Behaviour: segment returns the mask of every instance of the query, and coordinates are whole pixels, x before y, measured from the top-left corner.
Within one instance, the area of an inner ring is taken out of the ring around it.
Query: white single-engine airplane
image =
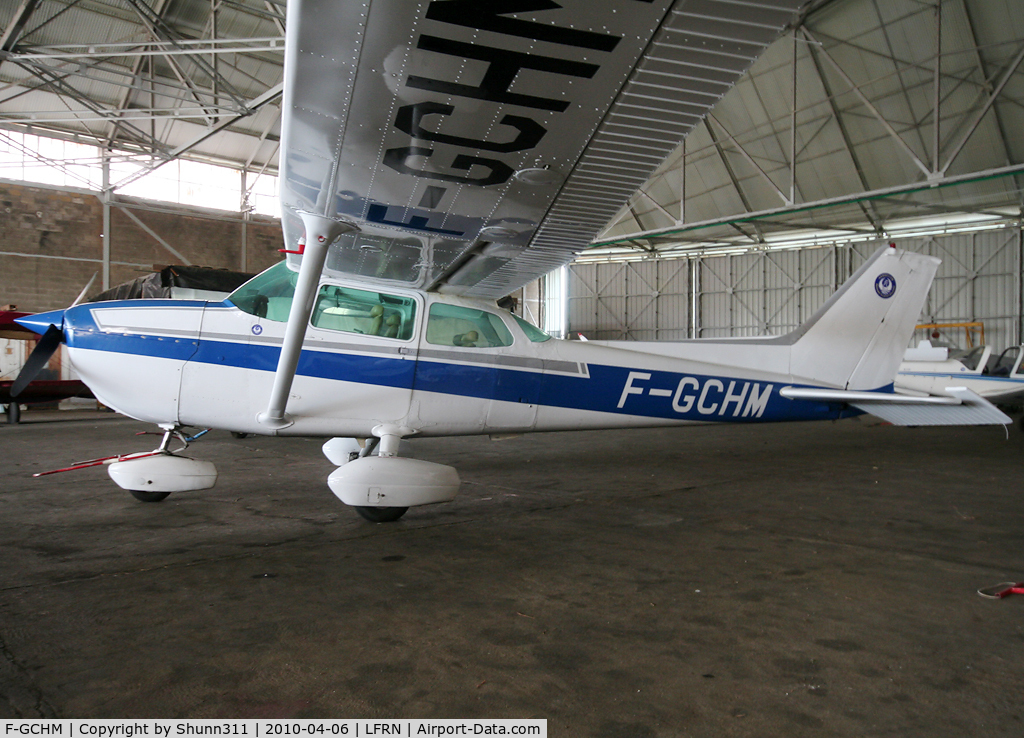
[[[990,401],[1008,404],[1018,400],[1024,393],[1024,372],[1021,365],[1024,355],[1023,346],[1010,346],[997,356],[993,356],[992,347],[983,345],[975,347],[968,351],[951,350],[946,346],[932,346],[930,341],[924,340],[915,348],[907,350],[899,367],[895,382],[896,390],[904,393],[943,394],[944,388],[952,384],[967,387]]]
[[[280,176],[287,260],[259,275],[220,303],[140,300],[87,304],[22,320],[43,335],[37,359],[63,342],[77,371],[102,403],[165,430],[164,443],[153,453],[104,459],[115,482],[145,501],[162,499],[174,491],[209,488],[217,478],[213,465],[168,450],[183,427],[213,427],[243,433],[329,437],[324,453],[340,467],[327,480],[334,494],[372,521],[395,520],[410,507],[453,499],[460,484],[454,468],[398,455],[402,440],[411,437],[840,418],[866,411],[903,425],[1009,423],[1009,418],[969,390],[950,388],[945,396],[905,397],[892,393],[893,379],[939,262],[929,257],[882,247],[803,327],[782,337],[661,343],[561,342],[496,306],[495,300],[571,260],[787,24],[804,0],[464,0],[340,2],[336,0],[289,0]]]

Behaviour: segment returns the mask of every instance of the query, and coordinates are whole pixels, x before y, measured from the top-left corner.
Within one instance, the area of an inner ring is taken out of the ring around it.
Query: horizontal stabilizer
[[[949,396],[912,396],[889,393],[787,387],[780,390],[781,395],[790,399],[833,402],[843,402],[895,425],[906,426],[975,425],[1006,425],[1012,423],[1011,419],[994,405],[966,387],[949,387],[945,389]]]

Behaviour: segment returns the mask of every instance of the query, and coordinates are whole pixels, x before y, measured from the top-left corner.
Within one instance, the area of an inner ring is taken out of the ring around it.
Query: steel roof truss
[[[911,159],[916,166],[927,176],[932,176],[932,172],[927,166],[878,110],[866,95],[860,89],[838,63],[823,47],[805,26],[801,31],[807,39],[818,46],[818,51],[831,65],[862,103],[881,124],[890,135]]]
[[[42,0],[22,0],[22,1],[0,39],[0,51],[7,52],[12,51],[16,43],[32,15]]]

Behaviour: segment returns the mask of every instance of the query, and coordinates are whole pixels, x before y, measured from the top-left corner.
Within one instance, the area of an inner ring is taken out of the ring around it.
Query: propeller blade
[[[94,273],[86,285],[75,300],[70,307],[76,306],[82,302],[98,276],[98,272],[94,272]]]
[[[62,329],[54,325],[50,325],[37,344],[11,387],[11,397],[13,398],[19,395],[25,388],[40,372],[47,364],[52,356],[58,349],[64,338]]]

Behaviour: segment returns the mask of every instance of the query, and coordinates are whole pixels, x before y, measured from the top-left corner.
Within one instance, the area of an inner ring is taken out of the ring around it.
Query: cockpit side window
[[[510,346],[513,342],[512,335],[499,316],[486,311],[439,303],[433,303],[430,308],[426,334],[426,340],[429,344],[470,348],[488,348]]]
[[[226,299],[244,312],[272,321],[287,322],[294,295],[298,273],[289,269],[286,262],[282,261],[258,275],[241,286]]]
[[[396,296],[388,294],[333,285],[321,285],[310,321],[316,328],[405,340],[409,340],[413,334],[415,321],[416,303],[413,298]]]

